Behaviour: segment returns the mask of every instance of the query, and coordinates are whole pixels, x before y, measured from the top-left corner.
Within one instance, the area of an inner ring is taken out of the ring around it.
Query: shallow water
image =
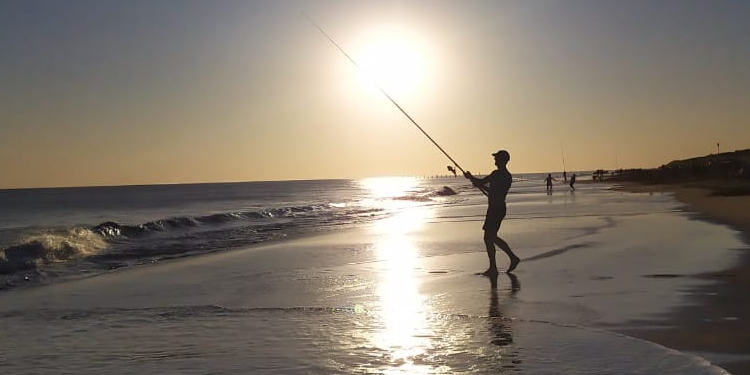
[[[40,310],[2,316],[3,341],[15,343],[3,351],[1,366],[9,374],[58,374],[63,368],[65,373],[94,374],[183,373],[187,374],[274,373],[321,373],[486,374],[635,374],[648,373],[671,374],[724,374],[722,370],[697,357],[610,332],[504,316],[496,305],[507,305],[509,301],[491,303],[488,315],[419,314],[420,322],[383,319],[382,312],[340,308],[266,308],[232,309],[215,306],[189,306],[137,309]]]

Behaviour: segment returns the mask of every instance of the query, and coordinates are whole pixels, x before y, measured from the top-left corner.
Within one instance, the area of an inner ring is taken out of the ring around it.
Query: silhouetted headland
[[[711,195],[726,196],[750,195],[750,149],[736,151],[672,161],[657,168],[649,169],[621,169],[613,171],[598,170],[594,172],[594,181],[619,182],[635,182],[652,185],[659,184],[677,184],[682,186],[709,189]]]

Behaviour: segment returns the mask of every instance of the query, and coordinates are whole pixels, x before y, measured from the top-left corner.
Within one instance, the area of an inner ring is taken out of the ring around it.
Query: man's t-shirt
[[[512,177],[509,171],[505,170],[495,170],[488,176],[489,188],[488,194],[490,206],[503,205],[505,204],[505,199],[512,182]]]

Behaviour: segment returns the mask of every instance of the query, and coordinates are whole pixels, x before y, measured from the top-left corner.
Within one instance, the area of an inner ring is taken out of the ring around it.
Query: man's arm
[[[490,175],[488,175],[482,178],[478,178],[473,176],[468,170],[464,174],[465,177],[471,181],[473,185],[480,187],[484,187],[488,182],[489,184],[489,179]]]

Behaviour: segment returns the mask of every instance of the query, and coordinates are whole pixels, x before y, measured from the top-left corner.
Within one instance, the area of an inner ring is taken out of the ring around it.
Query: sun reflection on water
[[[388,353],[389,368],[381,369],[385,374],[396,373],[419,374],[432,372],[431,367],[420,362],[430,347],[435,336],[431,329],[428,321],[429,305],[424,295],[419,292],[419,281],[415,271],[418,263],[419,251],[412,238],[414,234],[432,215],[432,210],[429,206],[419,205],[404,206],[403,203],[398,203],[399,210],[395,210],[392,215],[375,223],[372,229],[375,239],[375,254],[380,275],[376,291],[378,298],[377,316],[380,320],[380,327],[372,338],[373,344]],[[401,197],[418,188],[418,180],[409,178],[383,178],[366,180],[362,183],[370,190],[372,195],[383,208],[389,208],[395,204],[387,199]]]
[[[417,178],[411,177],[380,177],[376,178],[367,178],[360,181],[361,186],[366,189],[367,195],[363,200],[362,204],[370,207],[388,210],[398,209],[420,205],[419,198],[417,195],[420,190],[420,182]]]
[[[408,192],[414,190],[419,185],[419,181],[413,177],[374,177],[370,178],[366,178],[360,181],[363,186],[368,189],[370,194],[375,198],[392,198],[402,196]]]

